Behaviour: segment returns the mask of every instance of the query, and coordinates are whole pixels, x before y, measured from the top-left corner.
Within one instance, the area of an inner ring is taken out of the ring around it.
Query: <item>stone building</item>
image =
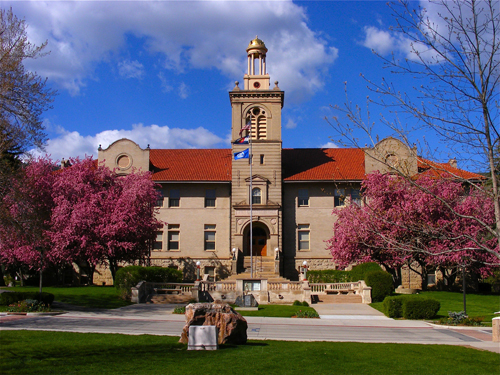
[[[298,278],[300,266],[306,261],[310,269],[335,269],[324,241],[332,237],[332,228],[336,218],[332,213],[334,207],[361,203],[360,184],[365,175],[375,170],[388,171],[388,164],[402,168],[412,175],[425,171],[425,162],[416,157],[416,149],[410,149],[395,138],[384,139],[373,148],[366,149],[346,148],[287,149],[282,147],[281,130],[281,113],[284,102],[284,93],[275,82],[273,87],[266,71],[266,45],[257,37],[247,46],[248,66],[241,88],[238,82],[229,94],[232,113],[232,149],[158,149],[142,148],[129,139],[118,140],[105,149],[99,149],[98,160],[124,174],[136,169],[148,170],[153,173],[153,178],[161,187],[161,196],[158,201],[159,218],[166,223],[162,231],[158,232],[150,257],[152,265],[182,268],[188,278],[194,274],[196,263],[200,262],[201,272],[219,280],[229,277],[251,277],[273,279],[283,277],[293,280]],[[441,168],[451,169],[455,173],[469,173],[458,169],[452,164],[440,164]]]

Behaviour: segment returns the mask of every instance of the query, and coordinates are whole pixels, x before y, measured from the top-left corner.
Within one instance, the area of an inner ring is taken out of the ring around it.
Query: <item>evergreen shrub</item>
[[[182,282],[182,271],[173,268],[153,267],[131,266],[121,268],[117,271],[114,282],[116,290],[121,297],[125,299],[130,299],[131,293],[131,288],[137,285],[141,281],[164,283],[169,282]]]
[[[412,299],[407,299],[403,304],[403,317],[406,319],[431,319],[436,315],[440,308],[440,304],[437,300],[430,298],[414,298]]]
[[[399,295],[397,296],[387,296],[383,302],[383,307],[385,315],[391,318],[398,318],[403,317],[406,319],[431,319],[436,315],[440,308],[440,302],[432,298],[416,295]]]
[[[402,317],[402,307],[403,301],[406,296],[387,296],[383,301],[383,308],[385,315],[389,317],[390,318],[398,318]]]
[[[377,263],[373,262],[366,262],[368,263],[364,263],[354,266],[350,272],[349,270],[350,276],[350,281],[354,281],[355,282],[361,280],[365,280],[366,282],[366,274],[370,272],[377,271],[383,271],[383,269]]]
[[[35,300],[40,302],[40,292],[5,292],[0,294],[0,305],[7,306],[14,303],[21,301],[28,300]],[[42,292],[42,303],[46,305],[51,305],[54,300],[54,296],[52,293]]]
[[[307,278],[310,283],[332,283],[347,282],[351,281],[350,275],[350,271],[334,270],[312,270],[307,272]]]
[[[388,273],[384,271],[378,270],[380,271],[371,271],[366,273],[364,279],[367,285],[372,288],[371,292],[372,298],[372,302],[382,302],[386,296],[390,295],[394,291],[393,282],[392,276]]]

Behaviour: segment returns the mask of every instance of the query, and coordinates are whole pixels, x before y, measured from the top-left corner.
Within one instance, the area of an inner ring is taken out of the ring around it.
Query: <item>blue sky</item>
[[[99,143],[104,147],[123,136],[134,140],[143,148],[149,144],[154,148],[230,148],[231,111],[228,93],[234,86],[234,81],[242,82],[246,67],[246,46],[257,34],[268,46],[267,64],[272,83],[277,80],[281,89],[285,91],[285,104],[282,117],[283,147],[292,148],[333,146],[330,138],[336,134],[324,118],[335,115],[329,105],[341,105],[345,102],[344,83],[348,86],[350,100],[363,106],[369,93],[360,72],[375,82],[386,76],[390,81],[395,79],[402,90],[413,85],[409,77],[393,77],[383,69],[382,61],[372,53],[372,48],[385,55],[393,52],[404,57],[407,46],[388,29],[395,22],[385,1],[233,1],[229,2],[211,1],[105,1],[62,2],[54,1],[0,1],[3,8],[11,6],[17,16],[26,20],[30,39],[38,44],[47,39],[50,55],[29,62],[28,67],[49,80],[49,85],[59,91],[52,108],[44,114],[48,140],[46,151],[55,159],[96,154]],[[382,137],[390,134],[381,127],[375,131]],[[416,133],[414,142],[422,141]]]

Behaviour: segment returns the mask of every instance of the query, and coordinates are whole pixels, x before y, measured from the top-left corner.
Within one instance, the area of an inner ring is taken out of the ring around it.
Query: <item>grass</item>
[[[136,336],[112,334],[91,334],[33,331],[1,331],[0,374],[79,374],[183,374],[220,374],[222,368],[234,375],[273,374],[373,374],[402,374],[406,375],[439,374],[455,375],[474,374],[478,375],[496,373],[500,365],[500,357],[494,353],[461,347],[436,345],[379,344],[318,342],[250,341],[245,345],[235,346],[223,346],[217,351],[186,351],[186,345],[178,344],[178,337],[142,335]]]
[[[485,318],[485,322],[491,322],[492,318],[495,317],[494,312],[500,311],[500,295],[472,294],[466,294],[466,300],[467,314],[471,317],[481,316]],[[452,311],[456,312],[463,311],[463,294],[459,292],[433,291],[426,292],[420,292],[421,295],[437,299],[441,305],[436,318],[448,317],[448,312]],[[383,309],[382,302],[371,303],[370,306],[384,313]]]
[[[268,317],[286,317],[288,318],[297,315],[298,310],[307,311],[315,311],[315,309],[311,307],[298,306],[284,305],[261,305],[258,307],[258,311],[248,311],[236,310],[243,316]]]
[[[84,307],[95,308],[112,309],[130,305],[132,303],[130,302],[120,299],[114,287],[110,286],[84,286],[82,287],[44,287],[42,291],[54,294],[56,301]],[[9,288],[5,288],[11,291],[27,291],[25,292],[39,291],[39,287],[11,287]]]

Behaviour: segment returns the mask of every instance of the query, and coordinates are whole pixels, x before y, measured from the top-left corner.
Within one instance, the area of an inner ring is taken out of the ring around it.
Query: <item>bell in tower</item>
[[[270,86],[270,78],[266,71],[266,57],[267,49],[263,41],[257,37],[248,43],[249,44],[246,50],[248,55],[248,70],[244,77],[244,90],[268,90]]]

